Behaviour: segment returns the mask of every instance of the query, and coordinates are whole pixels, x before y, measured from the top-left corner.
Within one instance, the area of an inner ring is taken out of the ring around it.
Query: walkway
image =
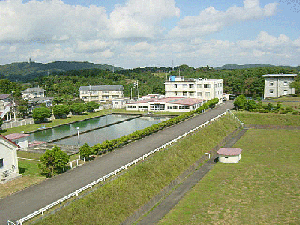
[[[234,105],[230,102],[226,102],[225,104],[177,125],[165,129],[152,135],[116,150],[110,153],[98,158],[93,161],[75,169],[47,180],[37,185],[29,187],[29,188],[0,200],[0,224],[6,224],[7,220],[15,221],[51,203],[64,196],[109,173],[164,144],[218,115],[222,113]]]
[[[166,214],[168,214],[171,209],[183,198],[185,194],[189,191],[208,173],[213,167],[215,163],[213,158],[212,158],[199,169],[194,172],[189,176],[170,194],[144,218],[138,223],[136,224],[141,225],[150,225],[158,223]],[[247,129],[243,129],[234,137],[227,142],[224,146],[225,147],[229,148],[233,146],[245,133]]]

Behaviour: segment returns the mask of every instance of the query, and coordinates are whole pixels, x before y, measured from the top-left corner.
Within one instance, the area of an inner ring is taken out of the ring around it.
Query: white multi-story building
[[[168,81],[165,82],[165,96],[168,97],[176,97],[195,98],[205,100],[210,100],[215,98],[219,98],[219,102],[222,102],[223,96],[223,79],[204,79],[200,78],[196,79],[191,78],[185,79],[184,77],[180,76],[170,76]]]
[[[295,90],[294,88],[290,88],[290,83],[292,83],[297,75],[298,74],[268,74],[263,76],[265,79],[265,85],[264,94],[264,98],[271,98],[294,94],[295,94]]]
[[[124,89],[123,85],[101,85],[93,86],[89,85],[91,86],[80,86],[79,91],[80,99],[84,100],[86,102],[94,101],[98,102],[105,101],[112,101],[113,99],[122,98],[124,97],[123,91]]]

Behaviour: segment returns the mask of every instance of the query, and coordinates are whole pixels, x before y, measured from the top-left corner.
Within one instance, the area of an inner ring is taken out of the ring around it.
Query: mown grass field
[[[237,164],[224,164],[218,163],[186,196],[174,209],[161,220],[159,224],[270,224],[300,224],[300,168],[299,164],[300,154],[299,148],[300,144],[300,131],[282,130],[257,130],[251,129],[236,143],[235,147],[239,147],[243,149],[241,161]]]
[[[296,126],[300,126],[300,115],[284,114],[264,113],[241,112],[240,112],[236,112],[234,113],[243,123],[248,124],[249,124],[269,125],[270,124],[275,125],[279,125]]]
[[[238,127],[238,123],[229,116],[226,116],[205,128],[200,130],[193,135],[189,136],[166,150],[159,152],[144,162],[127,170],[127,172],[115,180],[112,181],[85,197],[72,203],[55,214],[47,217],[41,221],[36,224],[114,224],[118,224],[122,222],[136,210],[161,191],[161,189],[167,185],[191,165],[199,159],[203,154],[211,149],[216,145],[230,132]]]

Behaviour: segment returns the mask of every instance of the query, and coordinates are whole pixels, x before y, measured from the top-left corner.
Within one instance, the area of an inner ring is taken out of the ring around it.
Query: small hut
[[[219,158],[219,162],[226,163],[238,163],[240,161],[241,157],[241,155],[242,149],[238,148],[220,148],[217,152]]]

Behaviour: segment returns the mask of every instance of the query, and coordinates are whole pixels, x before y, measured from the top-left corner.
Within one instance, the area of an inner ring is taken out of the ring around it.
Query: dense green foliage
[[[32,114],[33,119],[37,122],[41,122],[45,121],[45,119],[50,117],[51,116],[51,112],[49,108],[43,107],[39,107],[41,108],[35,108],[33,111],[33,116]]]
[[[40,161],[39,168],[41,169],[41,173],[47,177],[51,177],[55,174],[63,173],[66,168],[67,164],[69,161],[69,156],[58,147],[56,146],[50,150],[46,150],[46,152],[40,157]]]
[[[52,110],[55,117],[58,118],[66,117],[69,112],[70,112],[70,108],[66,105],[57,105],[53,106]]]
[[[86,103],[86,108],[88,112],[94,112],[95,109],[99,108],[99,104],[95,102],[91,101],[91,102]]]
[[[70,107],[70,112],[71,110],[72,114],[76,114],[79,115],[86,111],[87,109],[86,104],[82,103],[73,103]]]

